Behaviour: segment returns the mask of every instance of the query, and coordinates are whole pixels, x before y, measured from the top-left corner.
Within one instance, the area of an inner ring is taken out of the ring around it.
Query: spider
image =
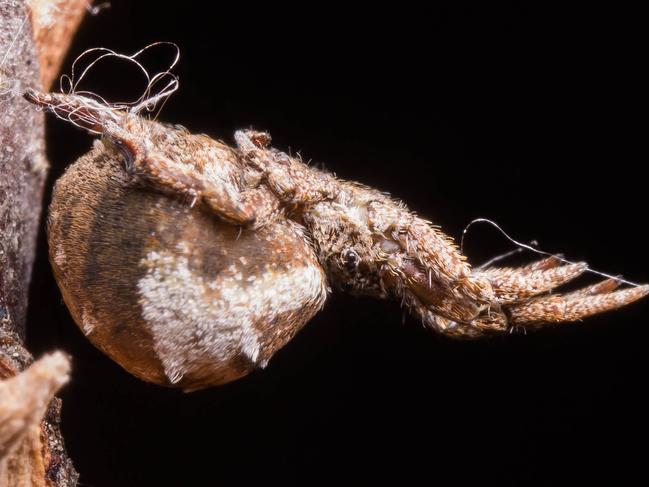
[[[48,217],[49,256],[58,285],[75,321],[93,343],[134,375],[150,382],[192,390],[233,381],[266,364],[322,307],[331,288],[359,295],[397,299],[428,327],[451,337],[470,338],[507,332],[513,327],[537,328],[547,324],[573,321],[631,303],[649,293],[649,285],[616,290],[620,281],[609,279],[565,295],[550,292],[588,269],[585,263],[568,264],[553,256],[522,267],[472,268],[450,238],[438,228],[386,194],[358,183],[342,180],[271,147],[269,133],[247,130],[235,132],[235,148],[177,126],[165,125],[79,95],[47,94],[29,90],[25,99],[101,137],[91,151],[76,161],[56,183]]]

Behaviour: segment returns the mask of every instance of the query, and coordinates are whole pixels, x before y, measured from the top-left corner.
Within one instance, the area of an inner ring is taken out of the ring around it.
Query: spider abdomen
[[[48,220],[50,256],[56,279],[75,321],[94,344],[130,372],[146,381],[190,389],[197,389],[234,380],[265,364],[321,307],[327,297],[324,273],[300,226],[282,217],[253,232],[229,224],[183,200],[148,189],[125,171],[119,158],[98,144],[95,148],[76,162],[56,184]]]

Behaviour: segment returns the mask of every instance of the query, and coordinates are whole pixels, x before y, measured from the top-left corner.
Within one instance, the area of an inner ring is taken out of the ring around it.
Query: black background
[[[231,142],[234,129],[251,126],[271,131],[275,147],[296,150],[340,175],[391,192],[456,238],[473,217],[491,217],[520,241],[538,240],[541,248],[638,281],[647,281],[645,149],[640,117],[646,113],[641,14],[621,7],[556,8],[532,6],[426,8],[399,4],[363,8],[327,3],[287,9],[192,2],[111,1],[112,7],[84,20],[64,69],[84,49],[103,45],[129,54],[156,40],[172,40],[181,47],[180,89],[167,103],[160,118]],[[579,483],[602,478],[618,485],[645,471],[649,401],[645,398],[648,338],[646,302],[573,325],[476,342],[454,342],[426,330],[411,317],[404,321],[398,304],[333,295],[321,313],[260,372],[227,386],[188,395],[139,382],[93,348],[69,318],[47,263],[43,235],[32,287],[29,346],[38,353],[61,347],[74,357],[73,379],[63,392],[63,432],[84,486],[213,485],[334,482],[456,485],[471,478],[508,485]],[[49,151],[53,167],[50,183],[92,143],[89,136],[58,121],[49,120]],[[86,86],[115,101],[141,89],[133,70],[114,63],[93,73]],[[512,247],[490,227],[475,227],[465,246],[471,262],[479,263]]]

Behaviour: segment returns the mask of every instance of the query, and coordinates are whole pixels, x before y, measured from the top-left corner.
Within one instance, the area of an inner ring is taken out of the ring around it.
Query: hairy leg
[[[224,146],[210,153],[210,145],[222,146],[212,141],[212,144],[203,143],[196,148],[202,152],[188,155],[194,157],[187,160],[170,157],[158,148],[147,133],[128,130],[116,126],[108,125],[103,131],[104,141],[123,155],[127,170],[135,174],[157,190],[186,197],[192,206],[196,204],[203,205],[225,221],[250,228],[261,228],[278,214],[280,203],[265,186],[248,187],[241,181],[238,154]],[[210,166],[217,168],[210,171]]]

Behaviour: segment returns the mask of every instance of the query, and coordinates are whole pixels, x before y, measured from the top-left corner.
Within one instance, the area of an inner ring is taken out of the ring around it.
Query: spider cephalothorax
[[[438,229],[384,193],[307,166],[299,159],[272,148],[268,133],[241,130],[235,134],[236,148],[176,126],[165,125],[73,95],[53,95],[29,91],[25,98],[103,137],[93,149],[71,166],[55,186],[48,222],[51,263],[66,303],[89,339],[133,374],[153,382],[193,389],[229,382],[263,365],[323,306],[329,287],[357,294],[396,298],[428,326],[451,336],[470,337],[507,331],[513,326],[533,327],[547,323],[572,321],[633,302],[649,292],[647,285],[616,290],[619,282],[613,279],[564,295],[549,292],[587,270],[586,264],[570,264],[552,256],[524,267],[473,269],[451,240]]]

